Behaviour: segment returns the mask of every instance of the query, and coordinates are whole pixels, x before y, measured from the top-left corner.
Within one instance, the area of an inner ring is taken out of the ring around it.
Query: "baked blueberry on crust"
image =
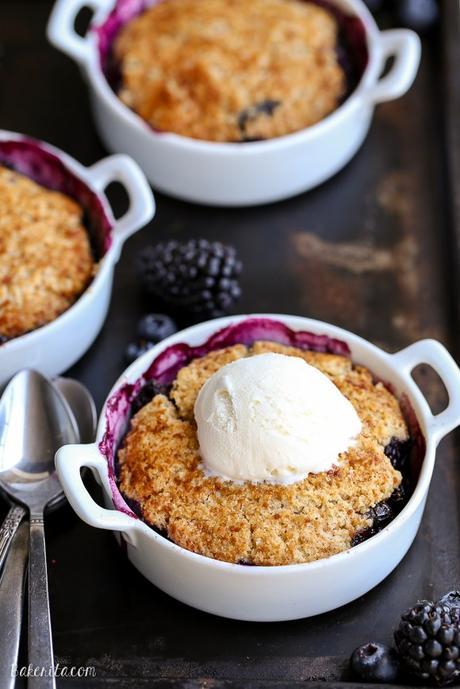
[[[86,288],[93,276],[94,262],[88,234],[83,224],[83,211],[79,204],[64,194],[44,188],[27,177],[7,167],[0,166],[0,343],[27,333],[54,320],[73,304]]]
[[[403,455],[410,441],[410,433],[397,398],[365,368],[354,364],[346,354],[306,350],[300,347],[260,340],[251,343],[244,339],[245,344],[235,343],[203,352],[177,369],[172,381],[162,387],[153,384],[143,387],[141,403],[134,407],[130,427],[118,452],[119,487],[122,494],[148,524],[177,544],[189,550],[218,560],[249,565],[282,565],[314,561],[343,551],[377,531],[397,513],[393,504],[404,483],[405,461]],[[340,456],[331,470],[308,474],[304,479],[286,484],[267,482],[235,482],[208,474],[203,468],[194,415],[194,403],[207,380],[228,363],[267,353],[281,354],[290,357],[299,357],[325,375],[352,405],[361,422],[361,431],[354,444]]]
[[[273,138],[297,131],[316,123],[335,110],[348,93],[347,68],[342,59],[339,41],[340,27],[336,14],[323,3],[300,0],[163,0],[146,9],[120,29],[112,47],[113,58],[118,67],[120,86],[118,94],[125,104],[136,112],[155,129],[209,141],[234,142]]]

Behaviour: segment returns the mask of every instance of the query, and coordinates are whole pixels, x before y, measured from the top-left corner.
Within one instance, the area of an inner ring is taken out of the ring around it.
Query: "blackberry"
[[[395,634],[395,641],[403,666],[412,677],[441,686],[451,683],[460,677],[460,608],[427,601],[422,601],[402,615],[401,620]]]
[[[133,415],[152,400],[156,395],[161,394],[168,395],[169,393],[170,386],[161,385],[157,384],[153,379],[145,383],[133,401],[131,407],[131,412]]]
[[[399,487],[394,490],[388,501],[390,507],[394,518],[399,514],[406,505],[410,497],[412,492],[409,485],[407,480],[404,477],[403,480]]]
[[[351,541],[351,546],[354,547],[362,543],[378,533],[379,532],[378,528],[372,526],[357,532],[356,532]]]
[[[350,659],[350,664],[353,674],[365,682],[392,683],[397,679],[399,672],[399,661],[397,655],[394,650],[382,644],[372,642],[359,647],[354,651]]]
[[[373,525],[380,530],[385,526],[392,520],[394,516],[391,507],[387,501],[382,501],[369,510],[369,516],[373,521]]]
[[[378,533],[390,523],[401,511],[407,503],[409,492],[404,479],[399,487],[395,489],[389,499],[381,502],[372,507],[366,515],[368,519],[372,520],[371,526],[358,532],[353,536],[351,545],[355,546],[367,540]]]
[[[174,240],[147,247],[141,254],[141,280],[146,293],[176,313],[198,318],[203,316],[216,317],[225,314],[241,295],[238,277],[243,267],[237,257],[235,248],[218,242],[212,242],[202,239],[193,239],[183,243]]]
[[[389,458],[393,467],[394,468],[402,472],[406,469],[408,462],[412,445],[412,440],[401,441],[396,438],[392,438],[386,446],[384,450],[385,455]]]

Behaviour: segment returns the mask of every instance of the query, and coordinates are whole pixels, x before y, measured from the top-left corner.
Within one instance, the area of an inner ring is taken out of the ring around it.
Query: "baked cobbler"
[[[153,4],[120,28],[112,47],[113,57],[118,66],[120,83],[118,96],[155,129],[209,141],[234,142],[272,138],[295,132],[318,122],[336,109],[346,96],[349,86],[343,47],[339,39],[343,32],[338,18],[339,12],[331,10],[327,3],[304,0],[163,0]]]
[[[412,439],[403,412],[396,396],[365,367],[353,364],[343,343],[305,333],[289,334],[295,345],[250,338],[247,333],[252,331],[259,337],[278,328],[285,341],[288,328],[264,319],[247,322],[241,326],[241,343],[235,342],[239,332],[229,327],[230,336],[217,335],[191,355],[188,346],[178,344],[156,362],[147,375],[156,374],[135,396],[132,420],[118,452],[117,470],[121,494],[139,516],[160,533],[186,549],[218,560],[249,565],[282,565],[314,561],[343,551],[375,533],[398,513],[408,497],[409,455]],[[196,417],[197,399],[216,375],[241,362],[267,355],[298,358],[321,373],[359,418],[360,434],[329,470],[311,472],[299,480],[288,482],[228,480],[206,471],[198,437]],[[166,374],[169,356],[173,361],[173,375]]]
[[[0,342],[17,337],[51,322],[71,306],[87,287],[93,275],[94,262],[88,234],[83,223],[83,211],[81,206],[67,195],[41,186],[31,179],[5,166],[0,166]]]

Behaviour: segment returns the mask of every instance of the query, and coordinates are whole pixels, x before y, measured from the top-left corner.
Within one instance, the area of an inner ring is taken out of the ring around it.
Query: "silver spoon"
[[[0,486],[10,497],[26,506],[30,514],[29,593],[29,630],[28,659],[33,668],[45,668],[44,676],[29,676],[28,689],[53,689],[55,685],[53,653],[50,618],[44,528],[44,510],[50,503],[58,498],[62,492],[54,467],[54,455],[58,448],[65,444],[78,442],[79,436],[75,420],[69,412],[69,407],[49,381],[37,372],[26,370],[17,374],[8,385],[0,401]]]
[[[53,386],[61,393],[70,407],[77,423],[80,438],[78,442],[87,443],[93,442],[97,423],[96,407],[93,398],[85,386],[74,379],[62,377],[58,377],[52,381]],[[9,548],[17,529],[27,512],[23,505],[11,505],[7,515],[0,529],[0,572],[4,563]],[[62,495],[55,503],[51,503],[48,509],[54,509],[65,499]]]

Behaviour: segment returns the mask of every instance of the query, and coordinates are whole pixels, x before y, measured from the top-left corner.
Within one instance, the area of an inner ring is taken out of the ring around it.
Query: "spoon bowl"
[[[55,472],[54,456],[58,448],[67,442],[76,443],[80,439],[76,422],[60,395],[46,378],[33,370],[24,370],[15,376],[4,391],[0,403],[0,487],[12,498],[31,508],[37,503],[45,506],[51,500],[56,498],[62,491]]]
[[[58,377],[52,380],[53,385],[65,399],[66,403],[68,404],[77,424],[80,442],[87,443],[93,442],[95,437],[97,424],[97,416],[96,407],[92,396],[86,387],[75,379],[63,377]],[[57,497],[49,502],[47,508],[47,513],[52,511],[63,504],[66,499],[65,494],[61,492]]]
[[[75,419],[78,429],[80,442],[89,443],[93,441],[95,436],[97,420],[96,409],[93,398],[85,386],[74,379],[59,377],[52,381],[54,386],[63,397]],[[7,501],[12,503],[9,511],[0,529],[0,571],[3,566],[8,550],[18,528],[26,513],[26,509],[23,505],[11,500],[4,492],[0,477],[0,491]],[[47,504],[47,512],[53,510],[62,505],[65,500],[65,495],[61,492]]]

